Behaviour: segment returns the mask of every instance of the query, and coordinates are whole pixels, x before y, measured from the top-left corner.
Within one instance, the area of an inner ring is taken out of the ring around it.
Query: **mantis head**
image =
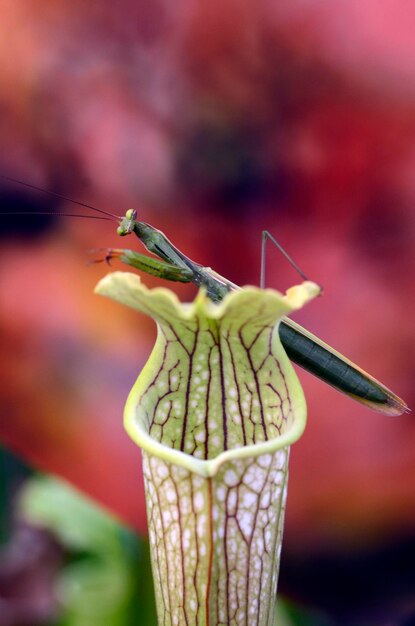
[[[126,211],[125,216],[121,219],[116,231],[119,236],[124,236],[128,235],[132,233],[134,229],[134,224],[136,221],[137,215],[137,211],[134,209],[130,209]]]

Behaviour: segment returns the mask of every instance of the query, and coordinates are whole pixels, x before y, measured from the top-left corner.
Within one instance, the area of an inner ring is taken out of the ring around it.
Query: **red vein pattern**
[[[147,290],[139,284],[120,289],[115,298],[152,316],[158,323],[158,338],[152,354],[130,395],[126,408],[126,425],[130,433],[142,446],[153,571],[160,626],[272,626],[286,495],[288,451],[286,435],[297,428],[292,440],[299,437],[305,422],[305,400],[292,367],[280,343],[276,324],[280,318],[309,299],[310,293],[294,303],[276,292],[248,288],[232,294],[219,306],[209,303],[202,293],[193,305],[181,305],[166,289]],[[145,433],[148,443],[142,442],[140,433]]]
[[[176,309],[168,310],[157,302],[157,309],[150,310],[149,302],[145,309],[158,321],[159,333],[156,346],[152,356],[154,375],[141,391],[139,401],[140,413],[145,415],[145,425],[151,437],[173,448],[204,460],[213,458],[223,451],[266,441],[282,434],[292,423],[297,405],[297,384],[290,392],[286,380],[286,376],[292,376],[292,368],[280,345],[275,314],[275,302],[256,300],[254,309],[252,294],[247,300],[249,293],[227,308],[226,315],[219,319],[210,318],[197,309],[191,319],[178,318]]]
[[[154,456],[144,453],[144,471],[148,496],[147,502],[154,577],[160,626],[181,625],[198,626],[207,625],[254,625],[272,626],[274,601],[276,593],[282,529],[286,497],[287,462],[288,452],[286,448],[272,454],[225,462],[215,476],[207,479]]]

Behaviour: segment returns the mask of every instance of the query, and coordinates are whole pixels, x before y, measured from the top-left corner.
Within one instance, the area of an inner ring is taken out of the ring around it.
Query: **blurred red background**
[[[309,276],[324,286],[325,295],[295,318],[393,389],[414,407],[414,391],[415,129],[415,16],[412,2],[296,0],[283,4],[273,2],[126,0],[116,3],[8,0],[1,3],[0,40],[0,172],[120,214],[128,207],[138,208],[140,218],[163,230],[188,255],[240,284],[258,283],[261,229],[272,231]],[[89,220],[19,218],[10,222],[3,217],[0,256],[0,348],[1,438],[5,445],[39,468],[64,476],[142,532],[146,532],[139,453],[123,432],[122,411],[125,398],[150,350],[154,333],[152,323],[92,294],[94,285],[107,269],[104,265],[85,266],[86,249],[121,245],[111,224]],[[396,546],[407,546],[405,554],[415,554],[415,423],[412,415],[390,418],[373,413],[300,371],[309,406],[309,424],[303,439],[293,447],[281,587],[296,595],[303,575],[305,600],[316,601],[317,592],[306,595],[317,575],[313,565],[325,557],[333,586],[333,570],[341,587],[343,568],[353,555],[380,555]],[[0,211],[41,210],[75,211],[72,205],[3,182]],[[268,285],[284,289],[298,279],[276,252],[269,252]],[[368,601],[376,604],[388,579],[387,570]],[[415,605],[412,590],[404,594],[404,608]],[[193,297],[192,287],[176,287],[182,297]],[[138,242],[125,239],[123,245],[136,248]]]

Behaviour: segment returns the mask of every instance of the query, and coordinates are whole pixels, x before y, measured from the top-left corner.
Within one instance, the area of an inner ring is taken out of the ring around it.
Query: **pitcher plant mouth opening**
[[[320,292],[318,286],[308,281],[289,289],[286,294],[250,287],[231,293],[219,304],[213,304],[201,290],[192,304],[181,304],[174,293],[165,288],[147,289],[136,275],[118,271],[105,277],[95,290],[150,316],[157,322],[158,333],[154,349],[128,397],[124,415],[126,429],[134,441],[142,448],[150,539],[159,624],[245,624],[272,625],[286,494],[288,446],[301,436],[306,423],[306,404],[300,384],[279,339],[278,325],[281,318],[298,309]]]

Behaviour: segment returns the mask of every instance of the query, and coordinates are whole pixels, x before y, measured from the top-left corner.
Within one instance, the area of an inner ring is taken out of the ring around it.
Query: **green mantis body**
[[[356,400],[379,412],[390,415],[399,415],[408,410],[406,403],[382,384],[349,360],[302,327],[288,318],[284,318],[279,327],[280,339],[290,359],[314,375]],[[162,232],[143,222],[138,221],[136,211],[129,210],[118,226],[117,233],[122,236],[134,233],[149,251],[160,258],[157,259],[128,250],[113,249],[108,252],[107,259],[118,258],[124,263],[145,272],[171,281],[190,282],[204,287],[209,298],[217,303],[230,291],[240,288],[214,271],[193,261],[176,248]]]
[[[239,289],[239,287],[210,268],[196,263],[176,248],[162,232],[148,224],[137,220],[137,211],[128,209],[124,217],[119,217],[103,210],[13,178],[1,175],[2,179],[66,200],[105,215],[107,217],[88,215],[97,219],[110,219],[118,222],[117,234],[123,236],[134,233],[148,250],[159,258],[150,257],[127,249],[109,249],[106,258],[107,262],[115,257],[128,265],[152,275],[172,281],[191,282],[198,286],[203,286],[209,298],[215,302],[220,302],[229,291]],[[279,327],[280,339],[290,359],[311,373],[345,394],[376,411],[389,415],[399,415],[409,410],[405,402],[381,383],[314,335],[290,319],[284,317]],[[285,256],[289,258],[272,236],[267,233]],[[291,264],[303,275],[294,262],[290,259]],[[75,217],[86,217],[86,215],[71,215]]]

